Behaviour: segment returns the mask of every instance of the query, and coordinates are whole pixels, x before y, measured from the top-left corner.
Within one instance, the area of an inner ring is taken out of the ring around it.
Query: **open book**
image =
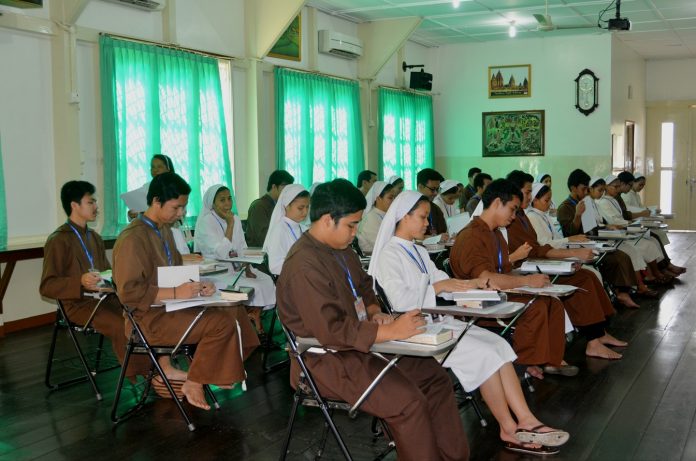
[[[444,327],[444,325],[438,324],[429,324],[424,328],[424,332],[413,336],[409,338],[401,340],[399,341],[412,343],[432,345],[438,345],[453,339],[453,330]]]
[[[521,272],[552,274],[567,274],[573,272],[573,261],[563,260],[542,260],[534,259],[532,260],[528,260],[523,263],[520,268]]]
[[[471,219],[468,212],[462,212],[451,216],[447,217],[446,221],[449,235],[452,237],[462,230],[468,224]]]
[[[471,308],[485,308],[493,306],[501,302],[501,296],[496,290],[471,290],[464,292],[456,292],[452,293],[452,299],[456,302],[457,306]]]
[[[569,285],[554,284],[549,286],[538,288],[534,288],[526,286],[505,290],[506,292],[511,293],[524,294],[548,296],[564,296],[572,294],[577,288],[577,287]]]

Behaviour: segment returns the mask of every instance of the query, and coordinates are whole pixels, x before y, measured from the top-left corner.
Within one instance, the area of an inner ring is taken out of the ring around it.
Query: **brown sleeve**
[[[102,271],[111,269],[111,265],[106,255],[105,245],[102,237],[95,232],[94,234],[96,247],[95,258],[98,259],[97,266]]]
[[[286,326],[297,332],[306,332],[316,338],[322,345],[340,350],[356,350],[367,353],[376,340],[378,326],[375,322],[359,321],[352,305],[340,305],[348,298],[337,295],[335,286],[338,281],[332,279],[312,264],[302,264],[303,270],[294,272],[286,278],[281,276],[278,288],[278,303],[282,313],[286,309],[290,310]],[[297,330],[292,324],[300,325]]]
[[[459,233],[451,252],[450,264],[456,278],[465,279],[477,278],[483,271],[497,272],[495,259],[497,256],[491,252],[491,248],[486,243],[480,233],[465,229],[465,230]]]
[[[446,219],[440,207],[433,203],[431,203],[431,209],[433,224],[436,233],[439,234],[446,233],[448,229]]]
[[[575,209],[569,202],[565,201],[557,208],[557,219],[561,225],[564,236],[567,237],[583,233],[582,224],[578,226],[574,225]]]
[[[49,237],[44,248],[44,254],[42,275],[39,290],[41,295],[52,299],[67,300],[79,300],[82,296],[81,273],[78,271],[71,271],[69,265],[74,259],[72,252],[66,240],[57,235]]]
[[[265,201],[258,199],[253,202],[249,208],[249,213],[247,217],[247,233],[246,237],[248,245],[258,247],[262,246],[268,232],[268,226],[271,220],[271,214],[273,210],[269,214]]]
[[[125,305],[147,311],[155,301],[160,288],[155,284],[151,283],[152,271],[157,269],[153,266],[152,249],[148,245],[146,241],[136,234],[131,233],[124,236],[117,241],[113,254],[113,279],[121,302]]]

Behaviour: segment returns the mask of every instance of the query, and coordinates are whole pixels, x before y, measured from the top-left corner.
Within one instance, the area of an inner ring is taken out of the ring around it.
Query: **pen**
[[[543,273],[539,267],[538,265],[534,266],[536,267],[538,273],[543,275]]]

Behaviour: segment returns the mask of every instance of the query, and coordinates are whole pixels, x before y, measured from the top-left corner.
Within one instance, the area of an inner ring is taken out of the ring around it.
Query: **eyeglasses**
[[[424,185],[424,187],[435,193],[439,193],[441,190],[441,188],[439,187],[435,188]]]

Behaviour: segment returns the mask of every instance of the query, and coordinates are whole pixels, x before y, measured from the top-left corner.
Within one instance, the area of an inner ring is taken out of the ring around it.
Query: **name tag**
[[[357,297],[354,303],[354,304],[356,312],[358,316],[358,319],[361,321],[367,320],[367,314],[365,306],[362,297]]]

